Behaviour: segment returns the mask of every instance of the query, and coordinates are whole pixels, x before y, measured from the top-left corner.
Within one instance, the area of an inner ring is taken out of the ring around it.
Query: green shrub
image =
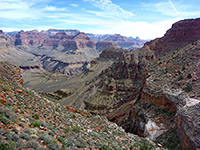
[[[36,139],[39,140],[43,140],[43,144],[47,145],[51,143],[52,142],[52,138],[50,136],[43,134],[42,134]]]
[[[99,150],[112,150],[109,146],[105,145],[101,146]]]
[[[38,120],[40,116],[38,114],[34,114],[32,117],[37,120]]]
[[[191,84],[189,83],[187,83],[185,89],[184,88],[185,92],[191,92],[192,90],[193,89]]]
[[[17,141],[16,146],[16,147],[20,149],[20,150],[24,148],[25,146],[25,144],[24,143],[21,139]]]
[[[70,117],[73,119],[77,118],[76,117],[74,114]]]
[[[40,128],[38,127],[40,127],[42,123],[38,121],[34,121],[36,122],[31,122],[31,126],[36,127]]]
[[[60,149],[60,147],[57,143],[53,142],[49,143],[47,146],[49,149],[56,150]]]
[[[30,140],[31,138],[29,134],[23,132],[20,134],[20,138],[27,140]]]
[[[16,143],[13,141],[8,141],[10,142],[4,141],[0,141],[0,150],[15,150],[16,148]]]
[[[189,73],[187,76],[188,79],[192,78],[192,75]]]
[[[39,144],[34,140],[30,140],[32,141],[28,141],[26,144],[26,147],[29,148],[33,148],[35,150],[39,147]]]
[[[10,122],[3,114],[0,114],[0,121],[4,124],[6,125],[11,123]]]
[[[179,81],[183,79],[183,76],[181,74],[178,78],[178,82]]]
[[[19,123],[19,127],[20,126],[24,128],[26,126],[22,123]]]
[[[182,71],[183,71],[187,68],[185,66],[182,66]]]
[[[11,111],[13,110],[8,109],[10,108],[2,107],[0,105],[0,113],[2,114],[7,118],[11,120],[14,120],[15,118],[15,114]]]
[[[76,125],[75,125],[72,130],[75,132],[77,132],[77,133],[81,131],[80,127]]]

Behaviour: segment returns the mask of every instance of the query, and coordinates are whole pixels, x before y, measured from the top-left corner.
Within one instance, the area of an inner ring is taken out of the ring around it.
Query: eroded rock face
[[[104,41],[100,41],[96,43],[96,49],[100,52],[101,52],[108,46],[112,46],[117,45],[112,42]]]
[[[136,49],[140,48],[144,45],[145,41],[140,40],[139,42],[139,39],[130,39],[126,37],[119,34],[115,34],[111,36],[108,36],[110,37],[104,39],[104,41],[107,41],[112,42],[119,46],[123,48],[134,49],[134,48]]]
[[[128,52],[129,51],[118,47],[111,46],[107,46],[100,55],[99,57],[102,58],[114,59],[119,58],[124,54]]]
[[[171,29],[168,30],[164,36],[164,37],[156,39],[146,43],[142,49],[146,49],[147,50],[149,49],[153,51],[157,57],[161,56],[170,52],[172,52],[181,48],[187,45],[192,42],[194,42],[200,39],[200,18],[196,18],[198,19],[188,19],[179,21],[173,24]]]
[[[13,38],[3,32],[4,31],[0,30],[0,49],[4,49],[9,47],[13,47],[14,40],[12,39]]]
[[[200,103],[197,104],[192,106],[187,106],[182,109],[178,112],[177,124],[178,130],[178,134],[181,141],[181,145],[183,150],[195,150],[200,149]]]
[[[42,44],[43,44],[44,40],[48,38],[48,35],[42,33],[36,30],[32,30],[34,31],[20,32],[17,34],[16,33],[15,40],[15,45],[38,45],[38,46]]]
[[[44,30],[40,32],[50,35],[48,36],[52,36],[58,33],[65,33],[70,36],[75,36],[81,31],[77,30],[72,30],[68,29],[70,30],[58,29],[51,29],[47,30]]]

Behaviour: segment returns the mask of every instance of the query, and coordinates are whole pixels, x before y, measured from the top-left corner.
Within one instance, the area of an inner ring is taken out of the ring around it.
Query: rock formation
[[[70,36],[75,36],[81,31],[77,30],[71,30],[57,29],[50,29],[48,30],[44,30],[40,32],[43,33],[44,33],[50,36],[52,36],[58,33],[65,33]]]
[[[138,37],[135,38],[122,36],[119,34],[109,35],[111,34],[93,34],[87,33],[86,35],[90,36],[94,41],[97,41],[97,48],[100,52],[101,51],[107,46],[104,46],[102,45],[109,44],[110,46],[112,42],[112,45],[120,46],[120,47],[130,49],[128,50],[133,49],[137,49],[142,47],[146,41],[144,40],[142,40]],[[104,47],[102,48],[101,48],[102,46]]]
[[[35,45],[39,46],[44,43],[44,40],[48,38],[48,35],[41,33],[40,32],[36,30],[32,30],[32,31],[23,32],[19,32],[19,33],[15,35],[15,43],[16,47],[18,45]]]
[[[104,41],[113,42],[117,45],[123,48],[131,49],[135,49],[134,48],[136,49],[141,48],[144,44],[146,42],[141,40],[140,42],[137,38],[137,40],[133,40],[128,38],[124,36],[122,36],[119,34],[115,34],[103,40]]]
[[[75,92],[68,97],[73,98],[73,102],[66,98],[60,101],[63,104],[68,104],[75,107],[82,107],[94,113],[104,115],[110,120],[121,126],[127,131],[158,141],[163,145],[171,149],[180,149],[180,144],[183,149],[199,149],[199,137],[198,139],[199,121],[195,115],[195,113],[198,117],[199,107],[199,74],[200,76],[199,63],[200,58],[199,51],[200,49],[198,40],[200,40],[199,33],[199,19],[193,19],[189,20],[184,20],[174,24],[170,30],[168,30],[164,37],[157,39],[145,44],[145,46],[137,51],[131,51],[127,53],[124,53],[109,66],[94,77],[81,84],[79,88],[75,89],[80,92]],[[103,51],[100,56],[104,58],[115,56],[112,50],[109,49],[113,47],[107,47],[109,51]],[[81,76],[81,80],[91,75],[95,70],[89,71]],[[78,78],[73,80],[79,82],[81,81]],[[188,28],[193,34],[188,33]],[[193,106],[189,106],[189,104],[194,104]],[[94,63],[98,64],[98,60]],[[49,83],[48,87],[52,87]],[[72,86],[69,90],[73,90]]]
[[[196,18],[198,19],[188,19],[179,21],[172,25],[172,28],[168,30],[164,36],[164,37],[156,39],[146,43],[142,49],[148,50],[149,49],[155,53],[156,57],[158,57],[168,53],[172,52],[181,48],[187,45],[200,39],[200,18]]]

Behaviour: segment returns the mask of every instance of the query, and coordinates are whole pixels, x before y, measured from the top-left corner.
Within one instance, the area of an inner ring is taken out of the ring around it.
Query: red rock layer
[[[154,52],[156,57],[158,57],[170,52],[172,52],[181,48],[192,42],[196,41],[200,39],[200,18],[196,18],[198,19],[192,19],[182,20],[173,24],[171,29],[168,30],[164,36],[164,37],[156,39],[146,43],[142,49],[143,50],[150,50]]]

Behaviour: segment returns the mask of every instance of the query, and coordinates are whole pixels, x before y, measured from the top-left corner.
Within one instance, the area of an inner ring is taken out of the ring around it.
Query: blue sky
[[[163,36],[167,29],[169,29],[174,22],[183,19],[200,17],[200,1],[198,0],[124,0],[0,0],[0,27],[3,31],[28,30],[36,29],[41,30],[46,30],[51,28],[66,29],[78,29],[84,32],[100,34],[113,34],[117,33],[126,36],[138,37],[145,39],[152,39]]]

